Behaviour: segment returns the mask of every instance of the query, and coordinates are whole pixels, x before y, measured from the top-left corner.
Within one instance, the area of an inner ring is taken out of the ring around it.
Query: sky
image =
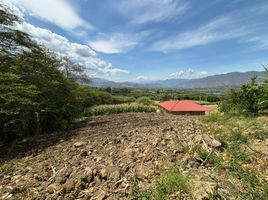
[[[90,76],[103,78],[115,81],[128,81],[143,82],[161,79],[182,78],[199,78],[211,75],[239,71],[263,70],[263,65],[268,64],[268,0],[254,0],[215,0],[211,1],[189,0],[0,0],[0,3],[7,6],[22,19],[23,23],[15,25],[17,28],[28,33],[38,42],[61,56],[69,56],[72,60],[85,66]]]

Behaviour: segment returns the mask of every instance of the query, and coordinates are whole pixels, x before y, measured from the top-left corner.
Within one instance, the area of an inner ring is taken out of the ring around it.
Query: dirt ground
[[[220,144],[202,133],[203,124],[198,116],[184,116],[154,113],[129,113],[116,115],[95,117],[81,124],[76,128],[49,135],[39,136],[1,148],[0,153],[0,199],[34,199],[38,200],[85,199],[99,200],[108,199],[133,199],[132,194],[133,176],[137,180],[140,188],[145,189],[149,187],[164,170],[175,165],[183,165],[184,172],[191,175],[193,192],[191,194],[191,199],[208,199],[217,192],[221,199],[230,199],[231,189],[228,189],[226,174],[214,172],[209,164],[204,165],[205,161],[197,157],[195,158],[186,152],[189,147],[205,143],[205,148],[210,148],[206,144],[216,147]],[[178,199],[175,195],[172,199]]]
[[[0,185],[0,197],[8,199],[14,197],[27,199],[73,199],[78,198],[83,199],[130,199],[131,177],[136,175],[143,187],[151,183],[164,167],[177,162],[181,159],[180,152],[183,151],[183,142],[193,134],[198,131],[198,118],[189,116],[179,116],[160,114],[137,113],[135,114],[124,114],[98,117],[86,122],[80,127],[70,131],[32,139],[1,149],[1,161],[6,163],[2,166]]]

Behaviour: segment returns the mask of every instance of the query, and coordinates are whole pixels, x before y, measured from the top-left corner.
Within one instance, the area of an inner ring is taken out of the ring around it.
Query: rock
[[[193,185],[192,194],[193,199],[198,200],[207,200],[216,193],[217,184],[215,182],[205,181],[197,180],[199,181],[195,181]]]
[[[206,143],[210,146],[216,148],[218,148],[222,146],[222,143],[212,137],[213,136],[204,135],[203,138]]]
[[[105,191],[101,190],[99,190],[93,195],[93,199],[100,200],[104,200],[105,199],[107,195]]]
[[[49,185],[46,189],[47,192],[51,194],[52,194],[60,190],[60,189],[59,185],[55,184],[54,182],[53,184]]]
[[[133,150],[132,148],[128,148],[124,150],[123,154],[127,156],[132,156],[134,151]]]
[[[121,174],[119,170],[116,170],[112,172],[109,174],[109,180],[116,181],[118,181],[120,178]]]
[[[60,184],[64,184],[65,183],[67,179],[65,177],[59,176],[61,177],[56,177],[56,178],[55,182]]]
[[[104,169],[101,169],[100,174],[103,179],[107,179],[108,173],[106,168],[102,168]]]
[[[75,185],[74,180],[70,179],[72,180],[68,180],[63,186],[63,191],[66,193],[70,193],[75,187]]]
[[[75,142],[73,146],[76,148],[82,147],[82,146],[86,144],[83,142],[76,142],[76,144]]]
[[[81,177],[81,181],[86,182],[84,183],[88,183],[92,182],[93,178],[94,178],[93,171],[91,168],[86,168],[84,173]]]
[[[141,180],[147,179],[150,173],[150,169],[146,166],[142,165],[140,165],[136,167],[135,172],[138,179]]]

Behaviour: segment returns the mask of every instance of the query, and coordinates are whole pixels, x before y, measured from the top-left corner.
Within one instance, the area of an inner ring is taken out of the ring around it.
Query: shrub
[[[215,122],[220,121],[218,120],[222,118],[221,117],[220,113],[210,113],[210,114],[203,117],[202,120],[204,122]]]
[[[226,100],[223,101],[220,105],[220,111],[227,113],[238,113],[256,115],[260,113],[260,111],[264,110],[266,106],[265,100],[267,95],[267,91],[266,84],[257,84],[256,81],[256,77],[253,77],[250,83],[243,84],[241,88],[238,90],[231,90],[227,96]]]
[[[141,104],[142,105],[147,105],[148,106],[152,104],[153,103],[149,97],[141,97],[137,99],[137,103]]]
[[[136,104],[120,104],[118,105],[107,105],[95,106],[86,110],[84,115],[87,117],[92,116],[104,115],[115,114],[130,112],[156,112],[156,108],[152,106],[147,106]]]

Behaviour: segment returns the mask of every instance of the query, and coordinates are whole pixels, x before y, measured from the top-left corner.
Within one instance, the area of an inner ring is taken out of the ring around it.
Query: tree
[[[89,84],[90,82],[90,80],[88,76],[85,72],[85,67],[82,65],[75,63],[68,57],[64,57],[62,60],[61,64],[61,68],[60,68],[63,72],[64,74],[67,78],[72,80],[76,82]]]
[[[2,133],[2,138],[5,138],[7,140],[16,136],[20,136],[35,132],[38,127],[37,123],[36,108],[38,104],[37,100],[38,90],[34,85],[25,84],[17,75],[10,73],[0,73],[0,86],[1,84],[0,91],[0,133]]]
[[[28,134],[39,132],[49,132],[66,125],[79,114],[80,110],[78,108],[75,92],[79,86],[76,82],[84,74],[83,67],[65,60],[62,60],[52,52],[49,51],[42,46],[33,41],[29,35],[14,28],[14,23],[20,23],[20,20],[6,8],[0,5],[0,42],[0,72],[0,103],[1,107],[0,114],[0,137],[7,139],[13,137],[24,136]],[[63,65],[66,72],[68,69],[68,75],[62,70]]]
[[[226,100],[222,102],[220,106],[220,110],[224,112],[235,112],[245,114],[250,114],[255,115],[259,114],[259,112],[263,110],[262,102],[265,97],[265,87],[263,87],[263,85],[257,83],[256,80],[257,77],[253,77],[249,83],[243,84],[241,88],[238,90],[231,90],[227,96]]]

